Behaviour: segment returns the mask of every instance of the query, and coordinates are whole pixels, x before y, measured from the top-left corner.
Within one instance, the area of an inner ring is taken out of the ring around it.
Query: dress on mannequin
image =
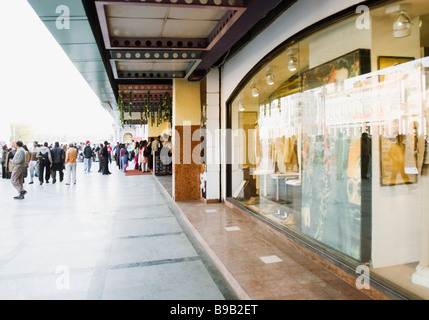
[[[295,135],[293,135],[293,136],[287,139],[285,150],[285,160],[287,168],[286,167],[287,172],[299,171],[299,167],[297,153],[297,139]]]

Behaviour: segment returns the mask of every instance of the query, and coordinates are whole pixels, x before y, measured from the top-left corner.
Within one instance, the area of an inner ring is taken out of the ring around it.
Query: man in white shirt
[[[30,180],[29,184],[33,184],[34,182],[35,171],[36,172],[37,172],[38,162],[37,155],[40,150],[39,146],[37,141],[34,141],[32,150],[30,151],[30,155],[29,172]]]

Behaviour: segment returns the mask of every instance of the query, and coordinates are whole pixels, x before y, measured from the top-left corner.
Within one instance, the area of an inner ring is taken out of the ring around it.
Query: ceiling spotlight
[[[242,112],[245,110],[245,109],[242,103],[240,101],[239,106],[239,111]]]
[[[406,11],[401,11],[399,15],[396,19],[393,25],[394,37],[396,38],[400,38],[407,37],[411,35],[411,20],[409,16],[404,12]]]
[[[297,60],[295,57],[291,57],[288,63],[288,69],[293,72],[297,70],[298,67]]]
[[[251,90],[252,96],[256,98],[257,97],[259,96],[259,91],[256,87],[254,83],[252,81],[251,86]]]
[[[266,70],[267,74],[266,75],[266,81],[269,86],[270,84],[270,86],[275,84],[275,80],[274,76],[272,72],[272,68],[270,67],[269,66]]]

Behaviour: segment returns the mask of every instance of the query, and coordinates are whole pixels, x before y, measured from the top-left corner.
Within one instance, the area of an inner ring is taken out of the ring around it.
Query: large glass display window
[[[255,69],[251,71],[250,81],[243,83],[229,104],[232,134],[230,144],[231,162],[229,176],[230,199],[270,223],[299,237],[349,264],[369,266],[374,275],[397,285],[405,291],[429,300],[429,81],[429,2],[415,0],[406,2],[393,2],[369,10],[370,21],[369,25],[359,24],[361,16],[353,15],[303,38],[287,43],[278,55],[271,55]]]

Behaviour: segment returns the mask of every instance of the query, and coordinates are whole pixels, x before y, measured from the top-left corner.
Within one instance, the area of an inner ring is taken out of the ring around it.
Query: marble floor
[[[59,183],[24,185],[28,193],[23,201],[13,200],[16,192],[9,180],[0,179],[0,198],[2,205],[0,216],[0,299],[7,300],[15,299],[132,300],[232,300],[236,299],[273,300],[354,300],[369,299],[363,293],[261,228],[250,218],[236,213],[222,203],[206,204],[200,201],[174,203],[171,198],[171,177],[139,176],[124,176],[115,166],[111,168],[112,175],[104,176],[97,173],[83,174],[83,166],[79,163],[77,184],[69,186]]]
[[[248,300],[369,300],[368,296],[308,258],[278,238],[260,228],[258,224],[251,218],[238,214],[223,203],[207,204],[198,200],[175,203],[180,213],[205,249],[234,289],[240,299]],[[159,176],[156,181],[163,187],[166,196],[171,195],[171,177]]]
[[[238,298],[178,214],[174,204],[156,182],[154,176],[134,176],[126,177],[115,167],[111,168],[112,175],[106,176],[97,173],[83,174],[83,165],[78,163],[77,185],[67,186],[61,182],[40,185],[37,181],[30,185],[26,180],[25,187],[28,193],[23,200],[13,200],[17,192],[8,180],[0,179],[0,196],[2,207],[0,211],[0,299],[5,300],[29,299],[34,300],[57,299],[88,300],[139,300],[143,299],[158,300],[232,300]]]
[[[355,287],[349,284],[287,244],[279,238],[267,232],[250,218],[237,213],[222,203],[206,204],[199,201],[177,203],[182,213],[200,236],[200,241],[205,244],[205,249],[218,259],[228,279],[232,278],[231,285],[235,288],[241,299],[262,300],[370,300],[369,297]]]

